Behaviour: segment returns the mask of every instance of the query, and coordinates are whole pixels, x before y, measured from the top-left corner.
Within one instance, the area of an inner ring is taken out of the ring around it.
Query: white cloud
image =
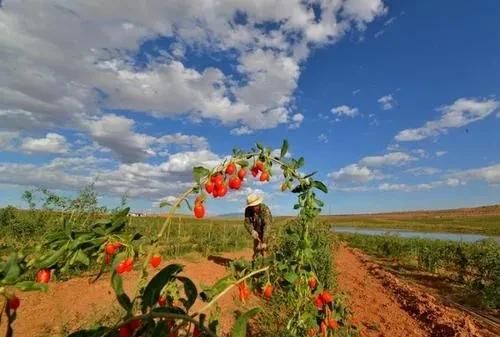
[[[95,120],[89,120],[86,127],[92,138],[100,145],[111,149],[118,159],[126,163],[138,162],[143,160],[150,156],[155,154],[151,148],[151,144],[155,138],[145,134],[135,133],[133,130],[135,121],[121,116],[111,114]]]
[[[450,175],[450,178],[457,179],[462,182],[475,181],[483,181],[489,184],[494,185],[500,185],[500,164],[496,164],[494,165],[461,171]]]
[[[447,152],[448,151],[436,151],[435,153],[436,157],[440,157],[445,155]]]
[[[442,106],[436,110],[442,113],[440,119],[426,122],[423,127],[403,130],[395,136],[395,140],[400,141],[416,141],[441,134],[446,133],[449,128],[457,128],[465,126],[476,121],[484,119],[497,110],[500,105],[500,101],[493,99],[476,99],[460,98],[450,105]]]
[[[358,163],[363,166],[373,167],[401,165],[417,159],[403,152],[393,152],[384,155],[378,156],[369,156],[362,158]]]
[[[42,138],[34,138],[28,137],[23,139],[20,147],[22,151],[29,153],[64,153],[68,152],[69,148],[66,138],[64,136],[54,133],[47,133],[46,137]]]
[[[204,137],[192,135],[187,135],[179,133],[174,133],[176,134],[171,134],[162,136],[156,139],[155,142],[160,145],[178,145],[184,148],[190,148],[199,150],[208,149],[209,145],[207,139]]]
[[[335,115],[336,115],[340,117],[344,116],[353,118],[354,117],[358,115],[359,115],[359,111],[357,108],[346,106],[348,105],[340,105],[342,106],[338,106],[331,109],[331,112]]]
[[[257,2],[250,0],[200,3],[194,0],[150,1],[146,3],[129,0],[100,3],[78,0],[69,2],[57,0],[49,5],[32,0],[25,2],[9,2],[0,13],[0,59],[0,128],[9,131],[29,130],[46,131],[59,127],[90,131],[87,120],[103,120],[102,109],[129,110],[149,114],[159,118],[185,116],[193,120],[213,119],[231,127],[246,127],[250,129],[266,129],[289,123],[294,127],[298,125],[292,114],[294,95],[301,70],[300,66],[309,56],[311,49],[336,42],[352,29],[362,30],[378,16],[385,14],[386,9],[381,0],[312,1],[286,0]],[[194,69],[183,63],[190,53],[224,55],[231,66],[224,70],[213,67]],[[138,134],[132,136],[133,157],[123,156],[123,144],[112,142],[100,132],[98,136],[99,142],[111,144],[115,154],[127,160],[144,158],[148,140]],[[137,65],[134,58],[143,43],[160,37],[166,37],[174,41],[159,51],[160,56],[145,55],[145,64]],[[246,23],[235,23],[236,13],[245,13]]]
[[[180,152],[169,156],[168,161],[160,166],[162,169],[169,172],[175,172],[179,173],[184,172],[189,172],[191,175],[191,170],[194,166],[203,165],[209,167],[213,167],[222,159],[217,155],[208,150],[201,150],[199,151],[194,151]]]
[[[319,142],[326,143],[328,143],[328,137],[323,133],[322,133],[317,137],[319,138],[317,138]]]
[[[365,166],[361,166],[357,164],[351,164],[344,167],[337,171],[331,172],[328,176],[336,183],[342,184],[345,183],[366,183],[375,179],[380,179],[382,174]]]
[[[410,173],[416,176],[433,175],[438,173],[442,171],[441,170],[436,168],[430,167],[414,167],[406,170],[406,172]]]
[[[379,98],[377,101],[380,105],[383,110],[389,110],[393,108],[395,103],[395,102],[394,98],[392,94],[388,94]]]
[[[361,89],[356,89],[352,91],[352,95],[355,96],[361,92]]]
[[[253,130],[252,130],[246,126],[240,126],[242,127],[235,128],[230,131],[231,134],[234,135],[245,135],[252,134],[253,132]]]
[[[192,167],[198,165],[210,167],[219,162],[222,158],[207,150],[179,152],[169,156],[166,162],[157,165],[145,163],[120,164],[116,166],[116,162],[107,159],[91,157],[77,157],[57,158],[46,164],[38,166],[32,164],[0,163],[0,183],[6,183],[24,186],[34,186],[62,190],[77,190],[93,182],[98,192],[107,196],[119,196],[126,194],[132,198],[143,198],[151,200],[156,200],[169,195],[176,195],[192,185]]]
[[[304,119],[304,115],[300,113],[297,113],[293,115],[291,119],[291,123],[289,126],[289,128],[294,129],[299,128],[302,123]]]

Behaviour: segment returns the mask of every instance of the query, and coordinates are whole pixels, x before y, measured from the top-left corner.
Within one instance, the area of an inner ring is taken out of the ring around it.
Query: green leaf
[[[262,150],[260,151],[264,150],[264,148],[262,144],[258,143],[256,143],[256,147],[260,150]]]
[[[178,264],[170,264],[164,268],[153,277],[147,285],[144,291],[142,298],[142,307],[143,311],[146,311],[148,307],[153,307],[157,301],[159,297],[162,290],[167,283],[172,281],[178,273],[182,271],[183,267]]]
[[[248,321],[261,311],[261,308],[257,307],[255,307],[242,314],[242,315],[238,317],[233,326],[231,337],[245,337],[247,332],[247,329]]]
[[[117,297],[117,299],[119,303],[126,311],[130,311],[132,307],[132,304],[128,295],[124,292],[123,287],[123,280],[121,276],[114,271],[113,270],[112,279],[112,287],[114,290]]]
[[[297,160],[297,164],[296,168],[299,168],[303,166],[304,164],[304,159],[305,158],[301,157]]]
[[[61,257],[66,253],[68,247],[68,243],[64,245],[58,250],[54,252],[46,258],[41,261],[40,261],[36,264],[38,268],[42,269],[43,268],[47,268],[51,267],[56,264]]]
[[[248,161],[244,159],[241,159],[234,162],[242,167],[247,167],[249,166],[249,162]]]
[[[173,206],[172,203],[171,203],[166,200],[162,200],[159,205],[160,208],[162,208],[166,206],[172,207]]]
[[[318,189],[325,193],[328,193],[328,189],[326,185],[322,182],[320,181],[313,181],[313,186]]]
[[[291,192],[294,193],[300,193],[304,192],[305,189],[304,186],[300,185],[297,185],[297,186],[293,188]]]
[[[125,226],[127,222],[127,217],[131,208],[127,207],[122,210],[114,215],[111,222],[111,225],[106,231],[107,234],[116,233],[120,232]]]
[[[200,298],[201,297],[203,301],[207,302],[220,293],[235,282],[235,280],[232,275],[229,275],[225,277],[220,279],[213,285],[209,288],[204,289],[200,294]]]
[[[68,337],[98,337],[102,336],[111,330],[110,328],[106,327],[98,327],[98,328],[90,330],[81,330],[70,334]]]
[[[197,288],[196,287],[192,280],[186,277],[178,276],[177,279],[184,284],[184,291],[186,296],[186,300],[183,300],[183,303],[186,309],[189,310],[195,302],[197,298],[198,294]]]
[[[304,175],[304,179],[310,178],[311,177],[317,173],[317,171],[315,171],[311,173],[306,175],[305,177]]]
[[[88,256],[81,250],[78,250],[74,255],[74,262],[78,262],[86,266],[89,266],[90,262],[90,260]]]
[[[289,145],[287,140],[285,139],[284,138],[283,143],[281,149],[280,155],[280,159],[285,158],[283,157],[287,154]]]
[[[153,331],[151,335],[151,337],[168,337],[168,328],[166,322],[167,321],[158,321],[156,326]]]
[[[160,314],[164,313],[177,314],[181,315],[185,315],[187,314],[186,311],[185,311],[178,307],[157,307],[152,310],[153,313],[160,313]]]
[[[296,273],[292,272],[289,272],[284,275],[284,279],[291,284],[292,284],[298,279],[298,275]]]
[[[210,174],[210,170],[207,169],[201,166],[198,166],[193,168],[193,173],[194,179],[198,184],[201,182],[201,178]]]
[[[9,257],[9,258],[6,264],[3,268],[4,278],[0,282],[6,284],[13,283],[16,281],[19,276],[21,271],[19,266],[17,263],[17,255],[16,253],[12,253]]]
[[[16,288],[22,291],[47,291],[48,287],[48,285],[47,284],[43,284],[31,281],[22,281],[24,282],[19,282],[14,285],[15,287]]]

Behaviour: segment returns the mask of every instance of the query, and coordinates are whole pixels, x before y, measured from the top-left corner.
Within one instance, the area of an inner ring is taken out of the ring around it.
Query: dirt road
[[[479,327],[470,316],[459,310],[446,306],[431,295],[407,284],[385,270],[362,253],[342,246],[337,253],[336,259],[339,287],[349,295],[350,306],[354,314],[354,322],[358,322],[361,329],[361,336],[378,337],[415,337],[419,336],[438,337],[490,337],[499,336],[495,332],[489,331]]]

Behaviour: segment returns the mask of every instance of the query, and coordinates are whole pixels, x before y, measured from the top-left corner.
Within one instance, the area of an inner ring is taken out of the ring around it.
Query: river
[[[474,242],[488,238],[494,238],[498,242],[500,242],[500,236],[490,236],[478,234],[460,233],[438,232],[429,232],[405,230],[385,228],[373,228],[351,227],[337,227],[333,226],[333,231],[339,233],[353,233],[371,235],[388,235],[386,234],[397,235],[406,238],[421,238],[445,240],[469,242]]]

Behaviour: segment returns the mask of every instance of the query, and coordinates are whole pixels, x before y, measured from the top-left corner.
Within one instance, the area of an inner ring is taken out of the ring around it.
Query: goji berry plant
[[[327,193],[327,186],[314,178],[315,173],[304,174],[299,171],[304,164],[304,159],[287,158],[289,144],[285,139],[279,155],[273,155],[272,149],[258,144],[249,151],[234,150],[231,156],[213,168],[197,167],[193,168],[194,184],[170,204],[165,202],[161,205],[170,207],[168,216],[156,235],[144,238],[139,233],[123,235],[128,209],[118,213],[112,220],[99,221],[87,231],[75,231],[68,224],[61,233],[50,236],[39,250],[39,254],[28,261],[25,257],[14,255],[0,266],[0,294],[7,299],[4,311],[8,320],[7,337],[13,336],[11,324],[15,317],[16,309],[22,304],[12,290],[43,290],[53,274],[63,274],[78,266],[87,266],[95,262],[101,265],[100,277],[106,269],[110,271],[112,287],[123,310],[123,317],[112,326],[104,326],[75,332],[70,336],[217,336],[217,319],[207,319],[207,311],[235,286],[239,291],[240,299],[245,302],[254,291],[262,295],[265,301],[271,302],[275,299],[286,298],[293,305],[284,330],[287,336],[335,336],[339,325],[347,326],[345,310],[327,287],[328,281],[320,272],[317,236],[310,234],[316,230],[313,220],[320,212],[324,203],[317,198],[317,191]],[[241,189],[247,178],[248,168],[253,177],[264,183],[270,181],[276,172],[282,171],[281,191],[289,190],[298,196],[294,209],[298,210],[298,217],[293,226],[287,226],[285,239],[279,242],[274,253],[254,264],[236,260],[231,266],[231,273],[211,286],[198,293],[198,289],[190,279],[181,275],[183,267],[177,264],[167,265],[150,278],[149,274],[161,264],[161,257],[158,253],[158,246],[172,220],[173,214],[185,203],[197,219],[205,216],[205,201],[208,197],[223,198],[229,191]],[[260,308],[252,308],[238,317],[232,331],[232,337],[244,337],[247,332],[247,321],[259,313]],[[134,269],[139,269],[139,275],[134,293],[129,294],[124,291],[122,275]],[[193,312],[193,305],[198,297],[206,304]],[[36,282],[24,280],[37,270]],[[285,252],[293,246],[295,251]]]

